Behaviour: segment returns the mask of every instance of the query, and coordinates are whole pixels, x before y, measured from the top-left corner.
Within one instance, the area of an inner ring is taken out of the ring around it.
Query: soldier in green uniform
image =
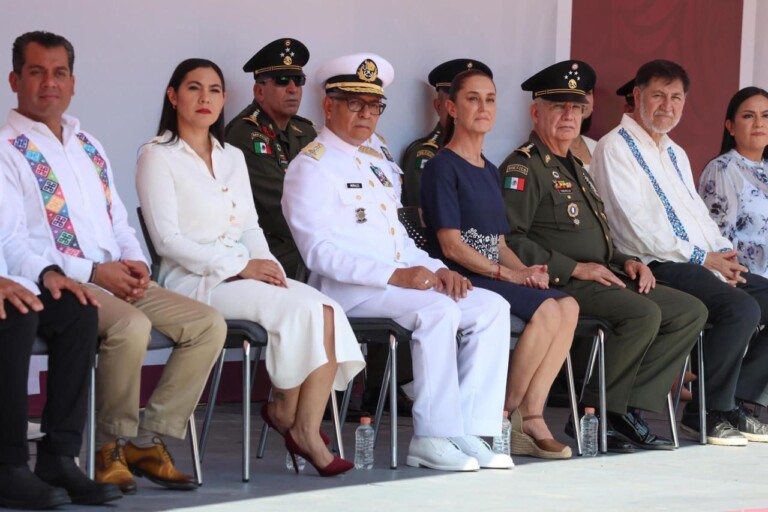
[[[648,449],[672,449],[672,441],[651,434],[637,410],[661,411],[672,382],[706,321],[707,311],[702,302],[687,294],[657,284],[651,270],[638,260],[615,250],[601,199],[588,173],[569,151],[570,143],[579,133],[585,91],[579,85],[592,70],[582,61],[564,61],[541,71],[522,84],[523,90],[532,92],[534,100],[530,112],[534,127],[529,141],[509,155],[499,169],[511,232],[506,238],[508,244],[526,265],[547,264],[550,276],[550,285],[569,293],[578,301],[581,313],[607,319],[615,328],[606,338],[607,417],[610,428],[609,447],[620,450],[632,447]],[[583,400],[586,405],[598,405],[596,374],[589,384]]]
[[[624,113],[633,113],[635,109],[635,104],[633,92],[635,85],[635,79],[633,78],[616,90],[616,95],[623,97],[625,100],[624,109]]]
[[[439,120],[432,131],[425,136],[414,141],[409,145],[404,154],[401,168],[404,174],[404,181],[401,201],[404,206],[420,206],[420,184],[421,174],[427,161],[433,157],[442,145],[442,132],[448,115],[445,105],[452,80],[459,73],[468,69],[479,69],[492,78],[493,74],[488,66],[479,61],[471,59],[456,59],[442,63],[435,68],[428,74],[428,82],[436,89],[436,97],[433,101],[434,108],[438,115]]]
[[[271,42],[254,55],[243,67],[243,71],[253,73],[255,82],[253,88],[254,101],[226,125],[226,141],[243,150],[248,168],[252,192],[259,219],[271,251],[278,259],[289,277],[303,280],[304,266],[281,209],[284,175],[289,163],[305,145],[312,141],[317,135],[312,122],[297,115],[306,78],[302,68],[309,59],[309,50],[297,39],[284,38]]]

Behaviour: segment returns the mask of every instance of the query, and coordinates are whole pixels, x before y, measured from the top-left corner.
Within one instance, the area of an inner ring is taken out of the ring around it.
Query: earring
[[[172,104],[173,109],[175,110],[177,109],[177,105],[176,104]]]

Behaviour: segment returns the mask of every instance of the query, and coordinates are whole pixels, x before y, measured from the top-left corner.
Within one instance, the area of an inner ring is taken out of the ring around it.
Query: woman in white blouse
[[[244,156],[240,150],[224,142],[223,108],[226,96],[223,74],[215,63],[201,59],[188,59],[177,66],[168,84],[157,136],[141,148],[137,171],[137,190],[150,236],[162,259],[159,282],[167,288],[210,304],[227,318],[252,320],[261,324],[269,334],[266,358],[266,366],[274,388],[275,401],[262,407],[262,418],[284,437],[288,450],[309,460],[324,477],[350,470],[352,463],[331,455],[326,446],[329,438],[319,430],[331,387],[341,391],[364,365],[358,344],[341,306],[309,286],[287,278],[281,266],[269,251],[255,209]]]
[[[724,132],[720,155],[708,163],[701,176],[698,190],[723,235],[731,240],[739,254],[739,261],[753,273],[768,277],[768,183],[766,160],[768,152],[768,92],[758,87],[746,87],[734,95],[727,108]]]

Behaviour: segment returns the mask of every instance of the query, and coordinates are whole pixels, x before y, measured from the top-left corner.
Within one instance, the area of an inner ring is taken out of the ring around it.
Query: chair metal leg
[[[585,391],[588,384],[592,376],[597,357],[598,351],[599,342],[598,335],[593,337],[593,343],[591,348],[584,380],[583,383],[579,398],[580,401],[583,401]]]
[[[670,430],[671,434],[674,445],[675,448],[679,448],[679,441],[676,420],[676,410],[674,406],[674,400],[671,392],[667,395],[668,416],[669,414]]]
[[[335,390],[331,389],[330,398],[335,431],[339,457],[343,459],[344,458],[344,453],[343,442],[341,434],[341,430],[339,418],[339,413],[336,394]]]
[[[392,356],[391,351],[388,355],[386,363],[376,409],[374,420],[374,448],[377,444],[378,438],[380,430],[380,426],[383,414],[383,411],[386,394],[390,383],[391,365]]]
[[[250,343],[244,341],[243,346],[243,379],[242,383],[243,401],[243,411],[242,424],[243,428],[242,435],[243,448],[242,453],[242,478],[243,482],[249,482],[249,476],[250,440],[250,386],[251,380],[250,357]]]
[[[340,450],[341,445],[340,440],[342,437],[343,432],[351,397],[354,379],[349,382],[343,395],[340,413],[340,423],[338,437],[333,443],[332,450],[337,453],[341,453]]]
[[[391,360],[390,385],[390,411],[391,431],[390,436],[391,458],[390,465],[391,469],[397,469],[397,381],[397,360],[396,356],[397,344],[397,340],[395,336],[390,333],[390,350],[389,359]]]
[[[194,411],[188,422],[188,436],[190,444],[193,466],[193,474],[198,486],[202,486],[203,482],[200,455],[198,444],[195,420]]]
[[[580,430],[578,408],[573,373],[572,363],[570,353],[568,353],[566,357],[566,372],[569,397],[575,437],[577,445],[577,454],[582,456],[582,443]]]
[[[674,409],[676,413],[679,408],[679,404],[684,384],[685,374],[690,363],[690,355],[688,355],[685,360],[677,383],[677,386],[674,397]]]
[[[706,433],[706,410],[705,387],[704,351],[704,333],[700,332],[697,344],[698,365],[697,384],[698,385],[700,425],[700,435],[699,442],[703,445],[707,444]]]
[[[88,477],[93,480],[95,476],[95,447],[96,427],[95,394],[96,368],[98,360],[97,354],[94,365],[91,369],[90,374],[90,388],[88,398],[88,413],[87,422],[88,426],[87,443],[87,459],[86,464]]]
[[[266,422],[263,422],[259,442],[257,453],[257,458],[259,459],[263,458],[266,446],[269,431],[270,427]],[[272,402],[273,389],[270,385],[269,393],[267,399],[267,403]]]
[[[605,335],[603,329],[599,328],[597,337],[599,346],[598,350],[599,392],[600,414],[599,423],[600,421],[600,449],[601,453],[607,453],[607,402],[605,378]]]
[[[226,349],[223,348],[218,359],[213,371],[210,391],[209,392],[208,402],[205,409],[204,422],[199,442],[200,458],[200,462],[203,462],[209,436],[211,423],[218,393],[226,353]]]

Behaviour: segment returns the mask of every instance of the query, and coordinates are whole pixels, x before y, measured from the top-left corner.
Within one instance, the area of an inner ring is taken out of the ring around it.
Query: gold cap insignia
[[[286,55],[283,60],[283,63],[286,65],[291,65],[292,63],[292,59],[290,56]]]
[[[577,84],[576,80],[572,79],[571,78],[568,82],[568,87],[571,89],[575,89],[577,88]]]
[[[360,65],[357,70],[357,75],[360,80],[367,82],[372,82],[376,80],[378,76],[378,69],[374,61],[370,59],[365,59]]]

